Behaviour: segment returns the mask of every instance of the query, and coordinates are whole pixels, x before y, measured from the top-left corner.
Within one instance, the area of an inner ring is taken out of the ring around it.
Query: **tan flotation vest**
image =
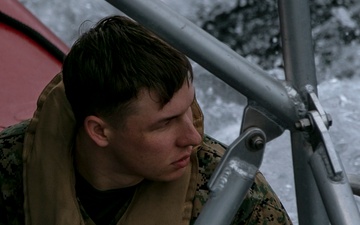
[[[25,140],[23,157],[24,161],[24,169],[25,221],[27,225],[56,225],[85,224],[81,215],[75,192],[75,181],[72,150],[74,139],[75,120],[70,106],[66,98],[61,74],[58,74],[48,85],[39,97],[37,109],[27,131]],[[118,223],[122,225],[182,225],[189,224],[192,211],[192,202],[196,189],[196,183],[198,171],[198,162],[195,153],[191,159],[191,164],[181,178],[172,182],[144,182],[137,190],[127,210]],[[200,134],[203,135],[203,116],[197,102],[193,102],[192,108],[194,116],[194,123]]]

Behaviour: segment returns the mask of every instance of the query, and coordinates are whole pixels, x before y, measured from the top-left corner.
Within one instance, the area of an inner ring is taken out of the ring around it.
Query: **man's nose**
[[[181,132],[180,137],[178,140],[178,145],[185,147],[188,146],[195,146],[201,143],[202,138],[201,136],[195,127],[193,123],[193,119],[192,116],[186,116],[184,123],[183,128]]]

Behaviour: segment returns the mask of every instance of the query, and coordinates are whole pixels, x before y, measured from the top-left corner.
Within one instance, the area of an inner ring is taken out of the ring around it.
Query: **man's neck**
[[[76,138],[74,153],[75,161],[75,167],[80,175],[95,188],[98,190],[108,190],[128,187],[136,185],[141,182],[144,178],[135,177],[124,174],[113,168],[117,168],[114,166],[112,166],[113,160],[109,160],[109,157],[105,149],[99,147],[95,145],[85,133],[80,131]]]

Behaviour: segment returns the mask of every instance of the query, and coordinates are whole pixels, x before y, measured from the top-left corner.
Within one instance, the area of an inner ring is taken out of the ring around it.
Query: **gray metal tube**
[[[356,174],[348,174],[348,177],[350,185],[354,195],[360,196],[360,176]]]
[[[286,79],[292,87],[295,87],[300,94],[303,100],[306,100],[307,90],[306,92],[307,85],[311,85],[316,93],[317,82],[316,77],[312,44],[309,5],[307,0],[278,0],[283,47],[283,55],[285,63],[285,69]],[[328,225],[329,221],[318,189],[310,167],[308,163],[313,152],[311,145],[307,141],[302,132],[292,131],[291,136],[295,185],[297,199],[298,217],[300,225]]]
[[[227,149],[220,163],[212,175],[208,185],[211,192],[209,199],[208,199],[194,225],[230,225],[248,191],[253,183],[257,172],[261,164],[265,147],[266,139],[265,133],[261,130],[257,128],[250,128],[242,133]],[[257,147],[253,145],[255,140],[259,141]]]
[[[347,178],[345,173],[342,180],[338,181],[331,180],[327,174],[326,168],[324,160],[327,156],[322,156],[322,154],[326,154],[324,151],[324,147],[320,146],[313,155],[310,160],[310,164],[313,169],[315,178],[317,182],[319,189],[332,225],[347,225],[358,224],[360,220],[359,212],[350,186]]]
[[[311,168],[308,163],[310,158],[313,154],[313,149],[304,137],[304,135],[300,132],[291,132],[293,166],[295,181],[296,200],[297,204],[298,217],[299,225],[329,225],[329,220],[321,197],[314,178],[312,172]],[[327,174],[322,174],[325,176]]]
[[[244,197],[250,188],[253,183],[253,179],[245,178],[241,174],[237,174],[233,173],[228,178],[228,182],[222,190],[218,192],[212,192],[209,199],[206,203],[199,216],[194,225],[230,225],[238,209],[243,201]]]
[[[298,117],[298,112],[293,102],[288,95],[286,88],[278,81],[269,76],[268,74],[257,66],[250,63],[227,46],[222,43],[185,18],[181,16],[160,1],[152,0],[106,0],[110,3],[129,16],[153,31],[176,48],[180,50],[216,76],[250,99],[254,99],[263,107],[274,114],[280,121],[284,122],[283,127],[293,127]]]
[[[310,85],[314,88],[314,92],[317,93],[317,83],[312,39],[311,32],[311,27],[310,14],[308,0],[278,0],[283,48],[283,54],[286,77],[286,80],[299,91],[304,92],[302,97],[305,97],[307,92],[305,86]]]

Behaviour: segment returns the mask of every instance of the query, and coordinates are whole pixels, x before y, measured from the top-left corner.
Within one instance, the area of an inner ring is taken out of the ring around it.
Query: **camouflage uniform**
[[[244,224],[249,225],[271,225],[280,224],[285,225],[292,224],[289,217],[280,201],[261,173],[259,171],[255,177],[255,181],[248,192],[232,223],[234,225]],[[209,191],[207,184],[213,172],[220,161],[222,155],[223,155],[225,147],[223,146],[215,140],[205,136],[204,142],[198,151],[199,169],[199,174],[201,174],[197,182],[197,189],[193,204],[193,217],[191,224],[195,223],[195,221],[205,203],[209,196]]]
[[[24,215],[23,202],[24,196],[23,192],[22,177],[23,170],[22,165],[22,151],[25,131],[30,121],[25,121],[21,123],[8,128],[0,133],[0,186],[1,190],[0,203],[0,225],[11,225],[24,224]],[[236,215],[232,224],[241,224],[252,225],[259,224],[263,225],[292,224],[285,210],[276,195],[259,171],[254,182]],[[199,175],[197,181],[197,187],[193,201],[192,212],[192,217],[189,224],[194,224],[197,217],[208,198],[209,192],[207,185],[208,180],[219,162],[225,148],[219,143],[209,137],[205,137],[203,143],[199,148],[197,152],[199,167]],[[82,214],[85,221],[92,220],[86,216],[86,212],[82,210]],[[125,209],[121,209],[120,212],[125,212]]]
[[[22,152],[25,133],[29,121],[26,121],[3,130],[0,134],[0,186],[1,190],[0,203],[0,225],[13,225],[24,224],[24,216],[23,203],[24,201],[22,172],[23,174],[22,157]]]

